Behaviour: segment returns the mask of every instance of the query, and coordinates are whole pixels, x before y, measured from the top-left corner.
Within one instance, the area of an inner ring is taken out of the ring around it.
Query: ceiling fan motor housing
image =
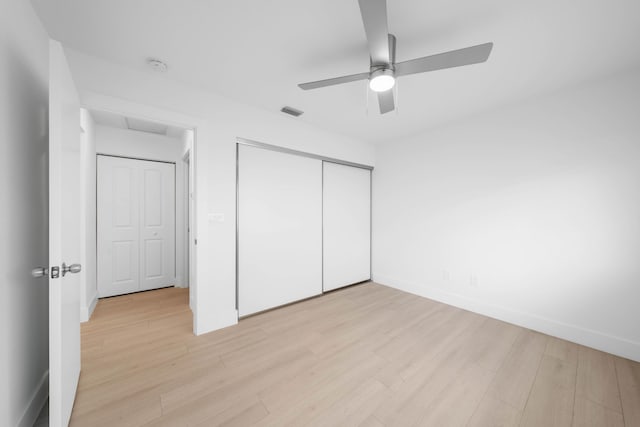
[[[374,72],[374,71],[382,68],[386,68],[391,69],[395,71],[395,67],[394,66],[396,58],[396,37],[392,34],[388,34],[389,56],[389,63],[374,63],[370,57],[370,72]]]
[[[370,58],[370,64],[369,87],[376,92],[384,92],[391,89],[395,84],[395,69],[394,65],[395,61],[395,55],[396,39],[394,35],[388,33],[389,57],[389,63],[381,64],[374,64],[373,59]]]

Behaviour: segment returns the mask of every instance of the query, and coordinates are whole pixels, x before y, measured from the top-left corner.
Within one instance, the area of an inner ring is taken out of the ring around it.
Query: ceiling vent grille
[[[298,117],[303,114],[303,111],[287,106],[284,106],[280,111],[286,114],[290,115],[294,117]]]

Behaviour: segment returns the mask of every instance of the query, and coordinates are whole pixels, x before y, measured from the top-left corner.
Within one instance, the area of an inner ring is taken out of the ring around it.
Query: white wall
[[[96,149],[97,154],[104,154],[158,161],[175,162],[176,206],[176,286],[182,286],[185,281],[186,268],[184,264],[185,238],[186,219],[184,215],[184,165],[182,159],[185,148],[185,141],[181,138],[176,138],[150,133],[99,125],[95,127]],[[95,185],[93,195],[95,203]]]
[[[89,320],[97,302],[96,249],[96,157],[95,124],[88,110],[82,109],[81,114],[81,184],[81,263],[83,268],[80,274],[81,291],[80,300],[80,319],[83,323]]]
[[[394,141],[378,148],[373,188],[373,274],[376,281],[640,361],[640,130],[640,72],[638,71],[489,113],[402,141]]]
[[[68,49],[67,54],[84,104],[89,107],[127,113],[132,116],[197,127],[195,148],[196,156],[195,171],[196,213],[197,217],[196,230],[198,242],[196,253],[196,281],[190,284],[197,294],[196,313],[196,332],[202,333],[237,323],[237,312],[235,308],[235,254],[236,138],[241,137],[365,164],[374,164],[374,149],[368,144],[324,131],[282,114],[253,108],[230,100],[209,92],[171,81],[159,74],[127,69]],[[209,222],[209,213],[222,213],[225,218],[223,222]]]
[[[48,391],[48,283],[46,278],[34,279],[29,272],[36,266],[46,267],[48,262],[48,171],[48,37],[28,2],[20,0],[3,1],[0,16],[0,125],[0,228],[2,235],[0,244],[0,426],[31,426],[46,399]]]

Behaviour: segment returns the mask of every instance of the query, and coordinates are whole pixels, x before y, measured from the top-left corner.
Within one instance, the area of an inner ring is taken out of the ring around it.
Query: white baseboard
[[[97,302],[97,295],[98,294],[94,295],[88,307],[84,306],[80,306],[80,321],[83,322],[87,322],[90,318],[96,306]]]
[[[49,371],[47,370],[43,375],[40,381],[33,392],[24,412],[17,425],[17,427],[32,427],[38,417],[40,412],[45,404],[49,394]]]
[[[640,362],[640,343],[570,324],[528,313],[490,304],[419,283],[399,280],[384,275],[374,274],[373,280],[377,283],[450,305],[513,324],[612,354]]]
[[[197,316],[196,328],[195,335],[200,335],[220,329],[237,324],[238,322],[238,312],[235,310],[225,310],[224,312],[210,313],[206,315]]]

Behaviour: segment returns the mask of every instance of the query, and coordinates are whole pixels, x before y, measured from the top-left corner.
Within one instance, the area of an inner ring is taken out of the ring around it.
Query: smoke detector
[[[148,66],[154,70],[154,71],[162,73],[167,72],[168,68],[167,64],[160,60],[155,58],[148,58],[146,62]]]

